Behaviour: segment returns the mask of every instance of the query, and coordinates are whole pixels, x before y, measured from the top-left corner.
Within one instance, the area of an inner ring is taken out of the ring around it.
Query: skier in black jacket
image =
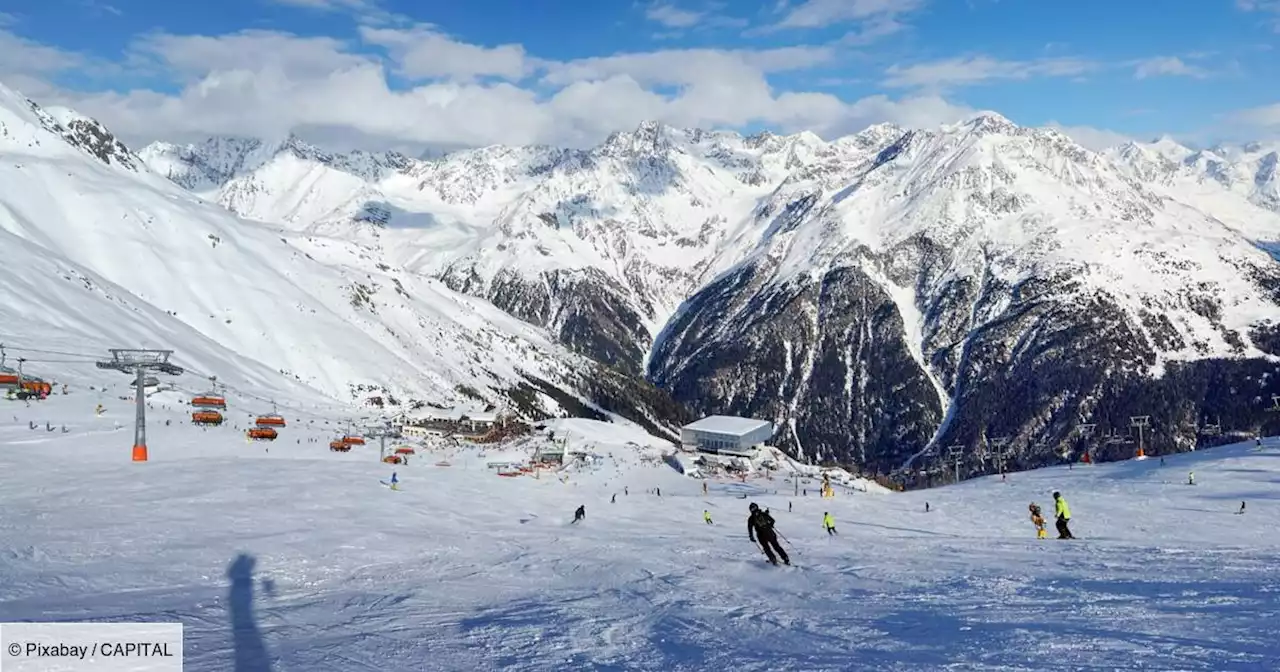
[[[751,503],[749,507],[750,513],[748,520],[748,531],[751,541],[759,543],[771,563],[777,566],[778,556],[785,564],[790,565],[789,558],[785,551],[779,544],[774,527],[775,521],[767,510],[761,510],[756,503]]]

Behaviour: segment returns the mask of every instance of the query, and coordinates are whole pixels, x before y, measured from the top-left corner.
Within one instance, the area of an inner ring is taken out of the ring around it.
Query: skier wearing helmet
[[[1055,502],[1055,509],[1056,527],[1059,533],[1059,539],[1075,539],[1068,526],[1071,516],[1070,508],[1060,492],[1055,491],[1052,496]]]
[[[777,565],[780,556],[784,564],[790,565],[789,557],[777,540],[777,534],[774,528],[775,521],[767,510],[762,510],[754,502],[749,505],[748,532],[752,542],[758,542],[771,563]]]

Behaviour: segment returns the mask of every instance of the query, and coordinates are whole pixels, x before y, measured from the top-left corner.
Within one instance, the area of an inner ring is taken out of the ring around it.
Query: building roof
[[[685,429],[734,435],[744,435],[763,426],[772,426],[769,421],[731,416],[713,415],[704,418],[684,426]]]

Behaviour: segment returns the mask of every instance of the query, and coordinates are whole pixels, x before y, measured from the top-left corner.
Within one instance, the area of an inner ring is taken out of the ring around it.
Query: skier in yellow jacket
[[[709,525],[713,524],[711,516],[708,510],[704,510],[704,519],[705,523]]]
[[[823,524],[829,535],[829,536],[837,534],[835,527],[834,519],[829,512],[824,512]]]
[[[1061,497],[1061,493],[1056,491],[1052,494],[1055,501],[1055,507],[1056,527],[1059,533],[1059,539],[1075,539],[1068,526],[1071,516],[1070,509],[1065,499]]]

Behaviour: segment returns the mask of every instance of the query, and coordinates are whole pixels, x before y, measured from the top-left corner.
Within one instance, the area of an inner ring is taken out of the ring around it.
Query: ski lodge
[[[772,422],[748,418],[715,415],[707,417],[684,426],[681,430],[681,444],[687,450],[695,450],[708,453],[738,456],[750,456],[755,454],[758,448],[770,440],[775,432]]]

